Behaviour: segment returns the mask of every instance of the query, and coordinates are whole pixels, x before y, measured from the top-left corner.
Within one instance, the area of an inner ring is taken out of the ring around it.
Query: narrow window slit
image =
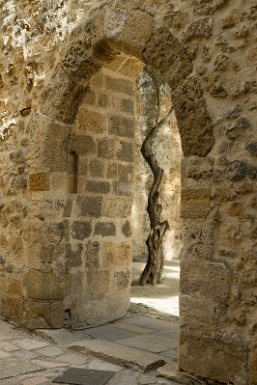
[[[78,191],[78,171],[79,159],[78,155],[75,151],[71,151],[69,155],[69,159],[68,176],[68,189],[69,193],[76,194]]]

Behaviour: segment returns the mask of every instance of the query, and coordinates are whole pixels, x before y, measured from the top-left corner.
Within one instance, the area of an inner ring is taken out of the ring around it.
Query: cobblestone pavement
[[[146,315],[129,314],[125,319],[103,326],[83,330],[73,331],[62,329],[51,331],[38,331],[44,338],[20,329],[9,323],[0,321],[0,385],[50,385],[54,379],[69,368],[83,368],[115,372],[107,385],[136,385],[159,384],[168,385],[177,383],[162,377],[157,377],[157,370],[148,370],[144,372],[142,368],[145,362],[151,361],[152,357],[158,356],[166,362],[174,362],[176,358],[177,323],[158,319]],[[106,344],[114,348],[113,354],[104,354],[105,360],[101,359],[101,352],[95,351],[94,344],[100,341],[100,348],[106,348]],[[139,352],[134,361],[126,362],[123,358],[123,349],[131,349]],[[94,345],[90,349],[81,349],[80,344],[84,341]],[[115,364],[123,362],[123,366]],[[126,369],[124,365],[132,366]]]

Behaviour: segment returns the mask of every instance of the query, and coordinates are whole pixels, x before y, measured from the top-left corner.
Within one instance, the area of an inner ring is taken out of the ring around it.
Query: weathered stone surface
[[[174,93],[174,97],[173,101],[182,142],[182,148],[185,156],[190,156],[195,155],[202,156],[206,156],[214,144],[212,124],[210,117],[208,113],[199,80],[195,77],[191,77],[179,86]],[[195,118],[192,122],[191,117],[193,114]]]
[[[123,346],[119,344],[107,341],[95,340],[91,341],[82,341],[78,343],[71,344],[69,347],[76,351],[84,352],[88,352],[93,355],[97,357],[102,358],[114,363],[129,366],[137,366],[145,371],[156,368],[159,366],[163,365],[165,361],[159,356],[152,353],[144,352],[129,347]]]
[[[108,270],[95,270],[91,269],[87,274],[88,287],[88,291],[87,295],[92,298],[96,298],[101,297],[109,293],[110,289],[110,271]]]
[[[124,198],[118,197],[120,198],[115,198],[115,200],[112,199],[114,198],[105,198],[103,202],[103,215],[110,218],[125,218],[131,215],[132,203],[131,199],[129,198]]]
[[[97,134],[104,132],[106,129],[106,117],[102,114],[96,111],[92,111],[85,109],[81,109],[79,114],[78,115],[78,128],[87,132],[91,132],[94,134],[99,133]],[[92,143],[88,138],[86,144],[90,149],[90,144],[93,148],[93,141]],[[78,147],[74,145],[74,149]]]
[[[80,211],[80,215],[84,217],[95,217],[97,218],[101,216],[102,201],[102,197],[96,197],[86,196],[88,197],[82,196],[78,196],[77,199],[77,204]]]
[[[112,139],[105,138],[99,140],[97,146],[97,155],[102,158],[111,159],[115,158],[114,157],[115,151],[115,147]]]
[[[123,79],[114,79],[106,75],[105,82],[107,90],[122,93],[129,95],[133,95],[133,89],[134,85],[132,81],[128,80],[127,81],[122,78]]]
[[[135,129],[135,121],[132,119],[123,117],[119,115],[110,115],[108,121],[108,130],[110,134],[119,136],[132,138],[134,137]]]
[[[31,192],[32,191],[48,191],[50,187],[49,175],[41,173],[39,174],[31,174],[29,180],[29,184]]]
[[[110,191],[110,186],[109,182],[105,181],[98,181],[88,180],[86,184],[86,190],[87,192],[103,194],[108,194]]]
[[[125,242],[120,244],[107,242],[109,243],[104,243],[103,248],[103,266],[109,267],[114,266],[120,266],[129,265],[131,262],[132,257],[131,252],[131,245]]]
[[[26,289],[28,298],[40,300],[54,300],[63,299],[64,295],[64,283],[62,278],[51,274],[44,274],[37,271],[31,271],[26,277]]]
[[[76,136],[73,138],[72,139],[70,147],[71,150],[75,151],[80,155],[84,155],[88,154],[95,153],[96,149],[96,145],[94,141],[92,136],[84,135],[79,135],[81,136]]]
[[[213,382],[251,384],[257,381],[255,336],[256,268],[256,137],[256,30],[257,13],[254,1],[203,0],[187,2],[150,0],[75,2],[71,0],[46,3],[42,0],[31,2],[13,0],[1,4],[0,99],[1,137],[0,176],[0,241],[1,247],[0,270],[0,313],[31,326],[59,327],[63,325],[64,309],[76,318],[88,322],[104,322],[125,315],[129,303],[128,276],[130,256],[130,243],[121,248],[121,241],[131,236],[126,220],[133,223],[134,233],[142,242],[144,232],[150,228],[144,213],[151,184],[150,172],[140,162],[139,149],[150,127],[165,116],[173,103],[174,111],[169,122],[162,125],[152,143],[164,170],[162,191],[166,191],[166,198],[158,197],[165,213],[169,213],[172,225],[167,237],[178,246],[176,257],[182,249],[180,369]],[[93,224],[111,221],[115,226],[117,240],[111,245],[91,232],[88,237],[71,227],[74,222],[89,222]],[[89,283],[98,293],[98,297],[90,298],[86,273],[110,271],[106,286],[95,288],[92,276]],[[156,88],[150,78],[154,71],[161,85],[159,111]],[[181,179],[180,168],[180,135],[184,156]],[[184,225],[183,242],[179,212],[180,204]],[[165,249],[171,258],[174,248],[167,242]],[[61,294],[64,275],[66,290],[64,299]],[[136,165],[135,180],[128,166]],[[172,132],[170,145],[166,139],[169,128]],[[146,255],[146,250],[141,248],[137,256]],[[180,203],[180,179],[183,191]],[[111,289],[107,296],[103,289]]]
[[[72,223],[71,229],[73,238],[80,240],[82,240],[88,237],[90,234],[92,230],[91,225],[91,223],[87,221],[85,222],[80,221],[76,221]]]
[[[134,145],[135,144],[122,141],[120,141],[120,147],[118,151],[117,152],[117,157],[119,160],[132,163],[134,160]]]
[[[97,222],[95,226],[94,233],[95,235],[110,236],[114,236],[116,233],[116,228],[114,223],[112,222]]]

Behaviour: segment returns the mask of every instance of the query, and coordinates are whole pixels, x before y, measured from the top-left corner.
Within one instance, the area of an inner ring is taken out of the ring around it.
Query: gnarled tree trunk
[[[148,250],[148,258],[147,263],[139,279],[139,284],[141,285],[150,284],[155,285],[161,282],[161,278],[163,270],[164,261],[163,246],[163,239],[166,232],[169,228],[168,220],[161,221],[162,206],[160,203],[159,198],[160,194],[159,189],[162,179],[164,171],[158,164],[152,145],[154,137],[160,128],[165,124],[167,124],[172,114],[173,108],[171,108],[167,116],[163,119],[159,121],[160,109],[160,105],[159,105],[155,124],[150,130],[143,143],[141,149],[141,153],[151,169],[154,177],[154,181],[149,194],[147,210],[149,217],[151,230],[146,243]],[[158,104],[160,104],[159,88],[155,81],[156,87]]]

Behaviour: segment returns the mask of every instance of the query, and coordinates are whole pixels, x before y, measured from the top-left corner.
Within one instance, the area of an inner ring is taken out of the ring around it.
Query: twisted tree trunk
[[[161,221],[162,206],[159,201],[159,189],[162,179],[164,171],[158,164],[156,157],[153,150],[152,142],[155,135],[162,126],[168,123],[174,108],[171,108],[167,116],[159,122],[160,106],[159,106],[155,126],[150,130],[143,143],[141,149],[141,153],[151,169],[154,177],[154,181],[149,194],[147,210],[149,217],[151,230],[146,243],[148,250],[148,258],[147,263],[139,279],[139,285],[151,284],[155,285],[161,282],[161,278],[163,270],[164,259],[163,248],[163,239],[166,232],[169,228],[168,220]],[[160,103],[159,92],[157,88],[158,103]]]

